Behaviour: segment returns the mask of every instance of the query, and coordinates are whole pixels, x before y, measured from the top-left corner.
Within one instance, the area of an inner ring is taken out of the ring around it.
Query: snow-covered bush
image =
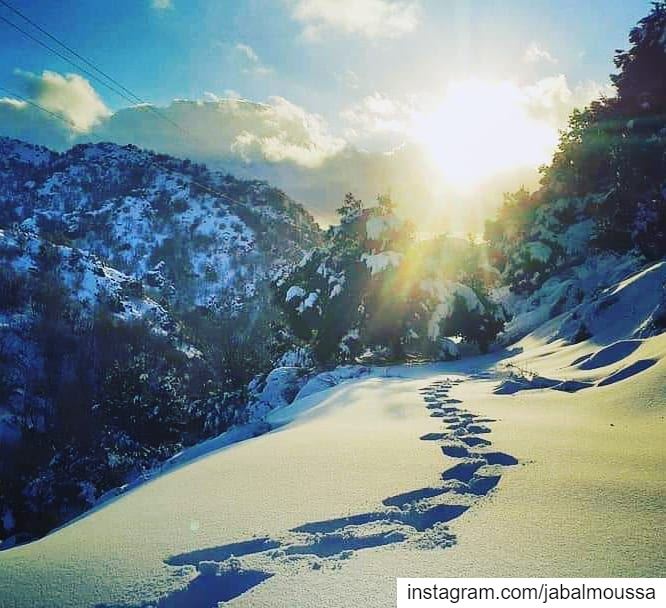
[[[247,410],[245,414],[247,419],[251,421],[263,419],[270,410],[290,405],[308,379],[308,369],[301,367],[276,367],[265,376],[259,376],[250,383]]]

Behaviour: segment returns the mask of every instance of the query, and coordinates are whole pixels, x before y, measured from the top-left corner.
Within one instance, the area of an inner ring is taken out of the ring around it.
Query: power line
[[[57,119],[62,121],[78,130],[78,126],[73,122],[67,119],[62,116],[47,109],[35,102],[22,96],[17,94],[10,90],[0,86],[0,90],[46,113]]]
[[[48,45],[19,26],[4,17],[0,14],[0,20],[6,24],[62,59],[97,82],[108,88],[134,105],[136,102],[117,90],[111,85],[103,81],[90,71],[82,67],[74,62],[62,53]]]
[[[176,128],[182,133],[194,139],[192,133],[170,118],[107,73],[74,49],[49,32],[26,15],[4,0],[0,0],[1,4],[21,18],[37,30],[95,71],[114,85],[115,87],[108,84],[85,68],[73,61],[64,54],[48,45],[19,26],[0,15],[1,20],[41,46],[67,62],[74,67],[109,89],[132,104],[138,103],[145,104],[147,109]],[[17,95],[15,96],[23,101],[71,125],[77,127],[74,123],[42,107],[38,104]],[[191,181],[195,185],[218,196],[242,205],[242,203],[220,192],[216,192],[203,184]],[[282,199],[288,198],[283,192],[278,191]]]
[[[7,88],[0,86],[0,90],[36,108],[65,123],[78,129],[78,127],[75,123],[60,115],[49,110],[41,105],[18,94]],[[207,185],[197,181],[189,176],[189,183],[210,194],[219,198],[225,199],[238,205],[247,206],[243,202],[217,190]],[[165,171],[173,175],[184,175],[153,159],[149,159],[148,163]],[[285,197],[284,193],[280,192],[283,197]]]
[[[82,61],[91,68],[100,74],[109,81],[129,95],[135,98],[138,103],[146,103],[140,97],[124,86],[105,72],[96,66],[75,50],[57,38],[27,16],[4,0],[0,0],[0,4],[4,5],[8,9],[20,17],[54,42],[66,50],[75,57]]]
[[[167,116],[162,113],[151,104],[140,97],[111,77],[91,62],[23,14],[3,0],[0,0],[0,4],[10,9],[42,33],[73,55],[81,60],[116,86],[104,81],[98,76],[74,61],[63,53],[50,46],[18,25],[0,15],[0,20],[20,33],[65,61],[75,68],[110,90],[133,105],[138,103],[145,104],[150,111],[185,134],[189,134],[187,130]],[[115,86],[127,92],[123,92]]]
[[[125,95],[101,80],[65,56],[57,50],[53,49],[18,26],[1,16],[1,20],[66,61],[71,65],[88,75],[131,103],[145,104],[147,109],[176,128],[182,133],[196,140],[191,132],[163,113],[107,73],[74,49],[55,36],[5,0],[0,0],[0,4],[4,6],[29,24],[37,30],[95,71],[135,100],[130,99]],[[286,198],[285,193],[280,192],[282,199]]]

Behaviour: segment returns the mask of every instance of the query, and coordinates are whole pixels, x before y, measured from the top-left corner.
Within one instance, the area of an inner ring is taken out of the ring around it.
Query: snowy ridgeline
[[[62,154],[14,140],[0,138],[0,225],[17,226],[53,240],[66,240],[76,247],[99,256],[110,266],[161,288],[166,296],[186,307],[204,306],[214,310],[232,310],[245,308],[274,269],[286,262],[295,260],[320,237],[318,229],[311,216],[298,204],[264,182],[238,180],[228,175],[209,171],[203,166],[127,146],[108,144],[89,144],[77,146]]]

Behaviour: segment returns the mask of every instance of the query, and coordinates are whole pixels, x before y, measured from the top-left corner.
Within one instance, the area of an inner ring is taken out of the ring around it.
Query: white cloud
[[[289,161],[301,166],[311,168],[319,166],[328,158],[343,149],[345,145],[344,141],[331,135],[325,122],[320,116],[311,113],[281,97],[270,97],[268,105],[264,106],[263,121],[254,125],[251,130],[244,130],[236,136],[229,149],[247,161],[266,160],[270,162]]]
[[[244,43],[237,43],[234,48],[241,58],[244,65],[242,69],[242,73],[260,76],[265,76],[273,73],[273,69],[263,64],[258,55],[252,47]]]
[[[161,10],[168,10],[173,8],[173,0],[151,0],[151,5],[154,9]]]
[[[5,97],[0,99],[0,135],[37,143],[56,149],[61,149],[72,144],[73,131],[68,124],[54,118],[23,101]]]
[[[485,211],[478,206],[501,200],[501,193],[522,184],[535,185],[538,176],[534,166],[511,169],[510,162],[484,177],[483,196],[472,196],[451,208],[449,201],[462,201],[460,190],[453,196],[448,174],[464,176],[469,167],[507,157],[506,141],[517,150],[525,150],[529,160],[545,160],[549,153],[545,145],[534,151],[536,135],[556,135],[573,107],[584,105],[610,89],[591,82],[572,86],[562,74],[523,85],[508,82],[462,83],[437,95],[415,94],[393,97],[379,92],[363,97],[341,112],[343,138],[331,129],[324,118],[282,97],[272,97],[262,104],[241,99],[238,92],[206,93],[201,101],[178,100],[160,108],[160,113],[184,128],[185,135],[144,106],[129,107],[110,114],[88,82],[81,77],[47,72],[41,75],[19,72],[24,86],[21,94],[78,125],[75,129],[17,99],[0,99],[0,134],[43,144],[61,150],[82,141],[113,141],[123,145],[129,143],[221,168],[240,177],[264,178],[303,202],[320,218],[331,220],[345,192],[350,190],[370,203],[378,193],[389,190],[417,221],[429,223],[448,216],[455,225],[470,225],[484,217]],[[439,164],[434,163],[428,149],[439,154]]]
[[[536,42],[532,42],[525,51],[523,57],[523,62],[534,64],[542,62],[553,64],[557,64],[557,59],[552,56],[550,52],[540,47]]]
[[[239,100],[242,99],[242,95],[238,91],[231,89],[225,89],[222,95],[218,95],[213,92],[205,91],[203,96],[205,101],[214,102],[218,102],[227,99]]]
[[[306,39],[315,40],[321,37],[322,33],[327,30],[336,30],[346,34],[357,35],[369,38],[397,38],[415,30],[419,21],[419,3],[415,0],[288,0],[293,18],[304,26],[303,33]]]
[[[380,93],[375,92],[343,110],[339,115],[348,125],[345,134],[349,139],[365,146],[374,147],[378,145],[386,147],[387,141],[386,135],[398,135],[399,140],[409,133],[410,124],[413,120],[413,116],[416,109],[411,103],[392,99]]]
[[[235,47],[237,51],[244,55],[250,62],[255,63],[259,62],[259,58],[258,56],[251,46],[243,43],[237,43]]]
[[[392,133],[410,137],[414,132],[414,122],[419,122],[434,111],[452,111],[447,101],[454,94],[462,97],[455,108],[457,113],[464,112],[465,103],[474,104],[479,103],[478,113],[494,115],[496,108],[491,104],[485,106],[487,99],[500,95],[522,111],[556,129],[564,127],[572,109],[583,107],[603,95],[612,97],[614,90],[612,85],[603,85],[590,81],[571,87],[564,74],[540,79],[530,84],[520,85],[509,82],[485,82],[475,81],[452,83],[444,93],[436,96],[430,94],[412,95],[396,99],[377,92],[365,97],[341,111],[340,116],[346,124],[349,139],[364,140],[378,133]]]
[[[16,75],[20,77],[26,96],[49,111],[62,117],[71,124],[74,130],[81,133],[88,132],[103,119],[109,116],[110,112],[94,89],[86,79],[76,74],[68,74],[62,75],[56,72],[44,71],[40,76],[26,71],[16,70]]]
[[[525,98],[527,106],[531,114],[537,118],[545,120],[559,128],[565,126],[568,117],[574,108],[581,108],[603,95],[609,97],[615,93],[611,84],[602,85],[592,81],[581,83],[571,88],[565,75],[560,75],[544,78],[531,85],[524,87]]]
[[[165,121],[141,106],[126,108],[115,113],[91,133],[94,139],[130,143],[176,155],[198,159],[247,164],[258,163],[286,163],[309,168],[316,167],[345,147],[345,141],[332,135],[324,118],[311,113],[281,97],[270,97],[266,103],[256,103],[232,97],[225,91],[225,98],[209,92],[203,101],[178,100],[160,109],[160,113],[181,126],[187,134],[178,133]]]

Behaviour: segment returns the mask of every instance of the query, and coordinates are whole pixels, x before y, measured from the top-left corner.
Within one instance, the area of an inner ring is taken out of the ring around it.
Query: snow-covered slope
[[[604,342],[624,336],[635,320],[600,338],[571,344],[555,339],[556,327],[528,336],[512,360],[502,353],[436,365],[375,369],[373,376],[309,395],[268,415],[274,431],[202,454],[195,460],[174,469],[41,540],[0,554],[0,597],[8,607],[41,606],[215,606],[217,602],[237,606],[384,606],[392,601],[396,576],[663,576],[666,571],[663,524],[666,454],[663,409],[666,404],[666,338],[663,334],[642,340],[636,348],[614,347],[604,352]],[[507,362],[553,377],[565,367],[594,369],[599,386],[569,394],[551,390],[534,390],[509,396],[493,394]],[[639,357],[655,363],[615,381],[602,383]],[[624,289],[648,279],[646,273],[622,284]],[[632,298],[620,297],[618,303],[628,305]]]
[[[55,240],[65,240],[84,250],[92,252],[120,271],[150,281],[161,287],[165,295],[186,308],[204,306],[214,310],[230,311],[247,306],[275,267],[289,260],[297,260],[308,247],[317,242],[319,232],[312,218],[304,209],[281,192],[263,182],[238,180],[228,175],[208,171],[206,167],[133,147],[110,144],[83,144],[61,154],[14,140],[0,139],[2,162],[0,166],[0,225],[10,226],[16,224]]]
[[[81,512],[111,488],[130,481],[175,452],[253,415],[246,407],[248,383],[256,373],[265,373],[289,345],[272,326],[277,316],[270,303],[269,280],[277,269],[298,259],[320,238],[320,230],[304,208],[264,182],[239,180],[206,167],[133,147],[101,143],[81,145],[61,154],[15,140],[0,138],[0,437],[0,538],[18,533],[41,534]],[[139,439],[141,415],[150,433]]]
[[[2,296],[0,303],[0,376],[3,380],[0,395],[0,437],[4,448],[20,439],[26,401],[32,388],[45,404],[49,395],[28,386],[33,382],[45,382],[45,360],[43,347],[48,347],[48,336],[41,335],[49,323],[54,322],[50,317],[57,308],[60,313],[71,316],[81,328],[89,327],[100,308],[107,309],[115,324],[128,326],[143,322],[157,339],[164,339],[163,347],[181,353],[188,358],[201,357],[201,353],[183,337],[179,324],[165,308],[146,294],[140,282],[106,265],[93,255],[71,247],[54,245],[29,232],[0,230],[0,253]],[[40,428],[42,415],[37,408],[32,413],[34,427]]]
[[[33,233],[21,231],[9,231],[0,229],[0,257],[6,270],[11,269],[22,282],[29,282],[29,276],[45,269],[40,267],[39,255],[44,255],[44,247],[49,248],[56,264],[61,266],[61,278],[69,296],[80,304],[90,315],[97,302],[104,298],[115,299],[117,303],[114,316],[120,320],[130,321],[134,319],[148,318],[152,320],[155,331],[165,333],[175,325],[164,308],[139,290],[132,278],[107,265],[90,253],[66,246],[52,245]]]
[[[665,576],[664,527],[666,352],[663,261],[642,267],[640,257],[601,255],[556,273],[524,299],[506,300],[517,314],[507,331],[508,350],[456,362],[368,369],[359,366],[311,377],[301,366],[308,353],[293,351],[270,375],[251,384],[254,421],[183,451],[145,477],[100,501],[92,511],[37,541],[0,552],[0,605],[15,608],[48,606],[101,608],[251,606],[255,607],[384,606],[394,601],[395,576]],[[34,187],[2,182],[19,197],[3,209],[41,237],[21,231],[1,234],[12,271],[28,273],[33,265],[49,263],[39,243],[60,233],[106,260],[70,246],[57,246],[69,290],[81,301],[109,292],[122,303],[116,315],[156,314],[155,332],[168,323],[169,310],[136,289],[144,282],[177,308],[201,305],[230,314],[251,302],[253,279],[270,274],[269,266],[253,267],[256,246],[270,249],[271,237],[258,238],[265,224],[235,206],[230,224],[206,196],[189,191],[194,202],[180,205],[181,184],[162,183],[140,150],[103,146],[80,147],[57,172],[63,157],[18,146],[11,157],[12,175],[29,174]],[[228,274],[230,283],[212,283],[236,304],[223,310],[202,291],[201,265],[193,264],[193,275],[178,275],[182,257],[222,262],[226,253],[247,270]],[[82,173],[93,171],[96,182],[115,183],[114,166],[126,179],[131,166],[141,166],[140,190],[95,200]],[[232,234],[230,248],[223,251],[216,235]],[[546,251],[535,245],[530,252],[544,258]],[[258,214],[273,217],[270,204]],[[152,190],[166,187],[166,199]],[[109,260],[129,272],[114,271]],[[161,204],[170,208],[161,220]]]

